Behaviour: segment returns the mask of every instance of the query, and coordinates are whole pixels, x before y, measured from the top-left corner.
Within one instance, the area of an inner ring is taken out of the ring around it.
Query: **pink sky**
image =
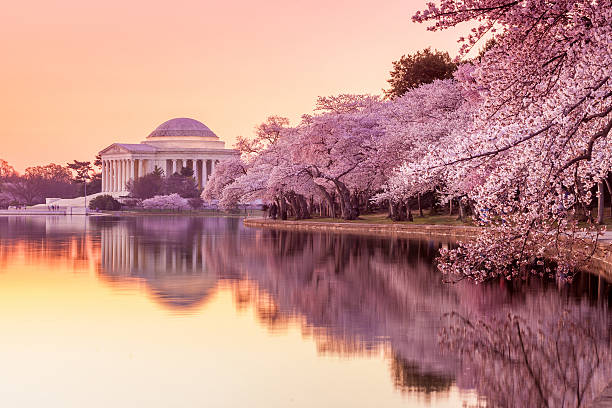
[[[107,0],[103,2],[60,0],[55,1],[9,2],[2,6],[3,21],[0,27],[0,49],[2,53],[0,116],[2,123],[0,156],[20,171],[29,166],[78,160],[92,160],[97,152],[113,142],[139,143],[159,124],[173,117],[191,117],[205,123],[230,147],[238,135],[250,136],[254,127],[273,114],[289,117],[295,124],[303,113],[311,111],[317,96],[341,93],[380,93],[385,86],[393,60],[429,46],[456,54],[458,32],[430,33],[425,26],[411,22],[411,17],[426,1],[262,1],[258,2],[177,0],[160,2]]]

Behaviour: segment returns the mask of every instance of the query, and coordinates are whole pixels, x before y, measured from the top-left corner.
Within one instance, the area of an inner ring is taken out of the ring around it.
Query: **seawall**
[[[481,227],[451,225],[385,224],[352,223],[344,222],[321,222],[304,220],[300,221],[285,221],[257,218],[244,218],[244,225],[248,227],[296,231],[326,232],[399,238],[433,239],[444,242],[454,242],[472,239],[477,235]],[[590,263],[586,268],[589,272],[599,275],[608,281],[612,282],[612,242],[607,238],[604,242],[600,242],[592,256]]]
[[[320,231],[338,233],[344,233],[360,235],[371,235],[393,237],[403,237],[449,239],[454,241],[459,240],[469,239],[477,235],[480,227],[462,226],[434,225],[385,224],[352,223],[340,222],[336,223],[330,222],[304,221],[285,221],[257,218],[245,218],[244,225],[250,227],[275,229],[297,231]]]

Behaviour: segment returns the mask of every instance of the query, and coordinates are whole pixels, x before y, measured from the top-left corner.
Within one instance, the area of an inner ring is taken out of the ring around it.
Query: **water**
[[[584,274],[569,286],[546,281],[444,284],[433,263],[439,248],[453,243],[314,233],[299,233],[250,229],[234,218],[145,217],[0,217],[0,399],[5,407],[170,407],[446,407],[494,405],[539,406],[545,398],[550,406],[592,399],[612,378],[610,307],[612,303],[612,289],[602,278]]]

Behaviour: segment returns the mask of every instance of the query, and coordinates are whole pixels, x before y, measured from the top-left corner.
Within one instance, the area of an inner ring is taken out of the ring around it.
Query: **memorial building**
[[[183,167],[187,167],[193,170],[193,176],[199,188],[203,188],[209,176],[217,163],[239,154],[237,150],[225,148],[225,143],[204,124],[196,120],[188,118],[175,118],[163,123],[147,136],[146,140],[138,144],[113,143],[99,153],[102,160],[102,192],[127,192],[126,183],[130,180],[134,180],[154,171],[156,166],[164,171],[164,175],[170,175],[176,172],[180,172]]]

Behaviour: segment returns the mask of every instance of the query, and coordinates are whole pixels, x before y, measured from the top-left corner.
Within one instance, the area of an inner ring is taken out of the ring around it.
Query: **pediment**
[[[116,154],[125,153],[129,153],[129,151],[125,148],[116,144],[114,144],[99,152],[100,155]]]

